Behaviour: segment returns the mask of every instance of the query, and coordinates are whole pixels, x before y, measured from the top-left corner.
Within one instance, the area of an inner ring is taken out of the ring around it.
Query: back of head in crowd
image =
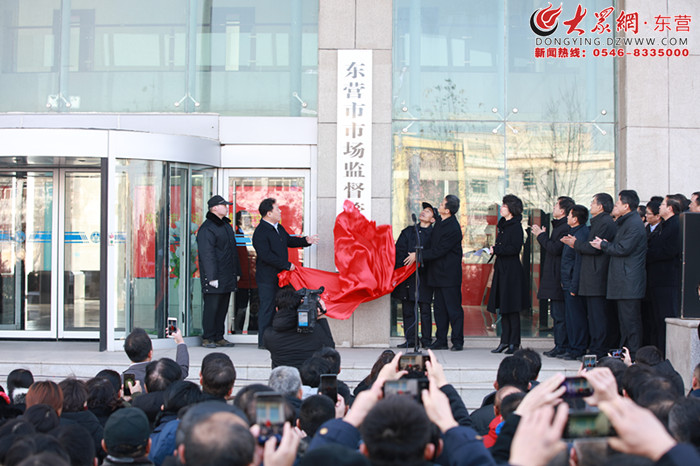
[[[307,398],[302,402],[299,413],[298,426],[303,431],[310,437],[314,435],[319,427],[325,422],[335,418],[335,404],[326,395],[314,395]]]
[[[62,464],[69,465],[71,460],[68,455],[53,436],[45,434],[33,434],[35,435],[25,436],[17,439],[9,449],[5,457],[4,466],[15,466],[21,464],[28,464],[24,461],[43,454],[43,458],[37,458],[36,464],[57,466]]]
[[[144,379],[147,391],[150,393],[158,391],[163,391],[173,383],[181,378],[182,374],[180,366],[173,360],[169,358],[162,358],[156,361],[152,361],[146,366],[145,379]]]
[[[436,446],[430,442],[431,438],[431,424],[424,409],[411,397],[400,395],[391,396],[379,401],[370,411],[360,426],[360,430],[363,442],[360,448],[370,459],[373,465],[418,465],[437,456]]]
[[[515,391],[517,392],[512,392],[504,397],[501,402],[500,409],[500,414],[504,420],[508,418],[518,407],[523,399],[527,394],[521,391]]]
[[[691,444],[700,449],[700,398],[694,397],[679,399],[671,409],[669,413],[669,418],[668,427],[670,432],[678,442],[685,442]]]
[[[298,369],[288,366],[279,366],[271,371],[268,384],[273,390],[279,392],[288,397],[299,397],[302,383]]]
[[[88,394],[85,382],[74,378],[67,378],[60,382],[59,385],[63,394],[63,407],[62,412],[77,412],[85,410],[87,402]]]
[[[141,410],[137,408],[124,408],[116,411],[110,416],[104,428],[104,437],[102,443],[104,450],[110,455],[116,458],[136,458],[141,457],[147,454],[150,448],[150,428],[148,419],[145,413]]]
[[[90,434],[83,426],[76,424],[70,424],[57,427],[52,433],[60,445],[68,455],[70,459],[71,466],[93,466],[96,454],[94,442],[85,440],[91,438]]]
[[[9,398],[13,404],[23,404],[27,392],[30,386],[35,382],[32,374],[29,370],[23,369],[15,369],[8,374],[7,379],[7,389]]]
[[[191,430],[190,435],[185,438],[184,444],[179,447],[180,457],[185,459],[184,463],[189,466],[247,466],[253,462],[256,442],[249,430],[240,423],[240,418],[231,413],[225,412],[218,412],[211,415],[195,423]]]
[[[298,308],[301,303],[300,297],[296,295],[296,291],[290,284],[278,290],[275,296],[275,305],[278,311],[294,311]]]
[[[102,377],[107,379],[113,386],[116,393],[119,393],[121,389],[121,375],[117,372],[113,370],[109,369],[104,369],[96,374],[96,377]]]
[[[87,394],[87,405],[88,409],[106,408],[110,410],[116,409],[119,405],[119,396],[112,383],[106,377],[94,377],[86,382]]]
[[[656,366],[664,361],[663,355],[659,349],[655,346],[650,345],[639,348],[635,356],[635,363],[639,364],[643,364],[650,367]]]
[[[173,383],[164,391],[163,398],[163,411],[177,414],[179,410],[187,406],[193,405],[202,401],[204,398],[200,389],[195,383],[188,381],[184,381],[180,380]]]
[[[54,408],[48,405],[40,403],[28,407],[23,416],[23,419],[32,424],[37,432],[42,433],[48,433],[50,432],[59,425],[59,417]]]
[[[331,364],[330,373],[335,374],[339,374],[341,370],[341,358],[340,354],[336,349],[328,347],[324,347],[314,353],[312,357],[320,357],[326,360]]]
[[[518,357],[522,359],[527,363],[529,370],[529,380],[534,381],[538,379],[542,364],[541,356],[534,350],[530,348],[521,348],[514,353],[513,356]]]
[[[219,398],[227,398],[231,394],[236,378],[236,372],[233,363],[228,355],[214,352],[206,355],[202,362],[201,375],[201,385],[204,392]]]
[[[27,408],[37,404],[46,404],[53,408],[57,415],[61,414],[63,407],[63,394],[59,386],[55,383],[51,381],[40,381],[34,383],[29,389],[26,396],[26,404]]]
[[[152,354],[152,344],[151,339],[144,329],[140,328],[135,328],[127,337],[125,341],[124,348],[125,351],[130,360],[135,363],[147,361]]]
[[[238,392],[234,400],[234,406],[238,408],[245,413],[251,425],[254,424],[255,418],[255,405],[254,401],[256,393],[265,392],[270,392],[274,391],[271,387],[261,384],[252,384],[244,387]]]
[[[511,385],[523,391],[528,391],[530,384],[530,377],[531,373],[528,364],[523,364],[523,359],[513,356],[508,356],[502,360],[498,368],[496,381],[497,385],[496,389],[507,385]]]
[[[323,374],[327,374],[332,373],[331,363],[324,358],[316,357],[311,357],[304,362],[301,367],[300,373],[302,384],[314,388],[318,387],[320,384],[320,376]]]

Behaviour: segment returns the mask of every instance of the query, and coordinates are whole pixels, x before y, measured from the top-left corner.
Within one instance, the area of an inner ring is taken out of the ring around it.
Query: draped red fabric
[[[395,255],[395,247],[390,224],[377,226],[375,221],[370,221],[356,209],[352,202],[346,200],[343,207],[344,211],[337,216],[334,231],[335,262],[338,272],[329,272],[308,268],[298,267],[293,271],[284,271],[279,274],[279,285],[283,286],[290,283],[297,289],[303,288],[316,289],[325,286],[323,298],[328,310],[327,316],[338,319],[346,319],[350,317],[359,304],[370,301],[389,293],[415,271],[415,265],[394,269]]]

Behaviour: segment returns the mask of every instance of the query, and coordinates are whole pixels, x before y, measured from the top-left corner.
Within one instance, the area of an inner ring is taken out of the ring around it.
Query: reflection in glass
[[[0,3],[0,33],[4,50],[0,57],[0,89],[4,90],[0,111],[64,112],[214,112],[226,115],[296,116],[316,116],[317,105],[318,0],[294,0],[283,2],[272,0],[162,0],[143,2],[132,0],[113,1],[73,0],[24,0]]]
[[[65,177],[65,203],[64,220],[65,224],[64,267],[64,330],[99,330],[100,280],[100,221],[101,217],[100,194],[100,175],[95,173],[66,172]]]
[[[52,254],[53,176],[51,172],[10,172],[0,174],[0,273],[2,296],[0,303],[0,329],[9,330],[50,330],[51,320],[51,302],[52,280],[51,258]]]

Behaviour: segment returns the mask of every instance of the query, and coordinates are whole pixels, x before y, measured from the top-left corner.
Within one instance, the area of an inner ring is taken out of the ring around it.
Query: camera
[[[326,288],[322,287],[320,289],[312,290],[305,288],[296,291],[296,296],[300,297],[302,301],[300,305],[297,309],[297,314],[298,318],[297,325],[297,333],[312,333],[316,324],[318,313],[325,314],[325,310],[320,305],[319,298]]]

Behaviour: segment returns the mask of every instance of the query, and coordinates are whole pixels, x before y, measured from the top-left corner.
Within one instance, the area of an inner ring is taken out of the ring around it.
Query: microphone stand
[[[416,219],[415,214],[412,214],[412,219],[414,223],[414,229],[416,236],[416,242],[415,246],[416,250],[416,262],[415,279],[414,302],[414,353],[419,353],[418,323],[419,321],[419,290],[420,282],[419,271],[422,264],[422,247],[421,243],[419,222]]]

